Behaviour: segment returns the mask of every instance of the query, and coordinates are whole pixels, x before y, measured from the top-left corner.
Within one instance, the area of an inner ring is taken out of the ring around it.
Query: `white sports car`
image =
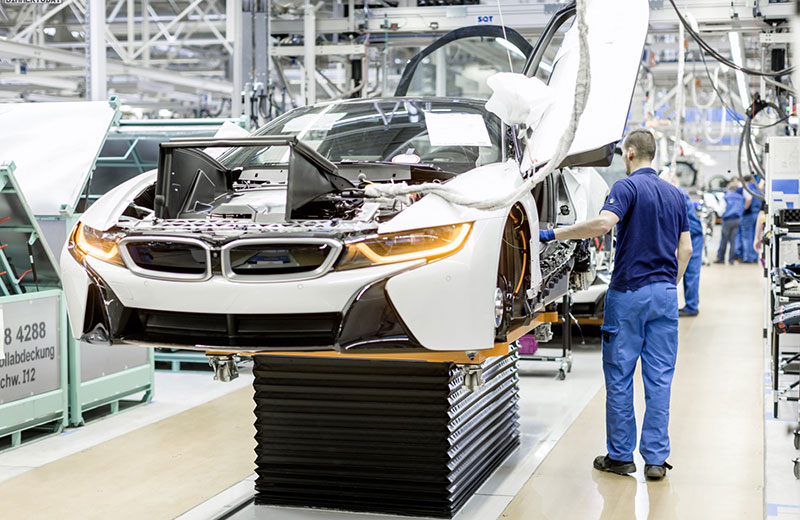
[[[517,189],[534,168],[545,162],[565,126],[571,105],[579,55],[570,29],[559,46],[553,44],[574,16],[574,5],[559,11],[533,48],[512,31],[500,35],[498,27],[478,27],[442,38],[448,42],[471,38],[482,43],[503,37],[527,57],[525,74],[541,76],[558,96],[549,105],[537,127],[528,129],[528,148],[518,139],[519,128],[506,126],[478,100],[407,95],[409,85],[420,85],[424,57],[442,47],[441,41],[411,61],[397,97],[343,101],[295,109],[246,137],[170,141],[161,145],[159,167],[118,186],[90,207],[73,230],[61,260],[69,317],[74,335],[94,344],[123,343],[223,351],[335,351],[343,352],[481,351],[515,338],[527,329],[544,307],[567,292],[571,275],[591,270],[586,244],[567,242],[538,243],[538,230],[589,216],[604,200],[607,187],[589,165],[607,164],[624,129],[647,27],[647,3],[627,0],[624,23],[609,15],[599,1],[589,4],[592,84],[590,98],[568,158],[556,172],[507,207],[489,211],[465,208],[434,195],[387,198],[367,196],[365,188],[373,183],[445,183],[465,197],[495,199]],[[541,158],[521,173],[524,156]]]

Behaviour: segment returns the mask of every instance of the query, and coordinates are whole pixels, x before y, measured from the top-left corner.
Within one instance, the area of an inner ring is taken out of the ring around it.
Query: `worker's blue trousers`
[[[671,384],[677,355],[678,337],[678,322],[677,289],[674,283],[656,282],[633,291],[622,292],[608,289],[605,302],[602,355],[606,387],[606,422],[608,455],[614,460],[632,461],[637,437],[633,395],[633,376],[637,361],[641,357],[646,407],[639,450],[646,464],[660,465],[665,462],[670,452],[668,429]]]
[[[702,232],[692,236],[692,245],[693,251],[685,272],[683,281],[685,302],[684,310],[693,314],[698,312],[699,306],[699,289],[700,273],[702,262],[704,239]]]
[[[759,257],[753,247],[758,214],[756,213],[744,214],[740,221],[739,228],[736,239],[736,256],[746,262],[757,262]]]

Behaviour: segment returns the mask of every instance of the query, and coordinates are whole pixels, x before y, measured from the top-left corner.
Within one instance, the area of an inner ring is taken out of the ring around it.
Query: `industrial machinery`
[[[766,309],[765,337],[771,353],[771,368],[773,415],[776,419],[779,415],[781,402],[797,402],[800,394],[800,350],[789,341],[785,335],[799,333],[797,310],[800,298],[800,208],[800,179],[797,173],[800,169],[800,137],[771,137],[768,142],[765,171],[766,177],[766,198],[768,213],[765,229],[766,243],[765,252],[769,263],[764,272],[768,277]],[[794,432],[794,447],[800,449],[800,415],[797,416],[798,427]],[[800,460],[794,459],[794,476],[800,479]]]

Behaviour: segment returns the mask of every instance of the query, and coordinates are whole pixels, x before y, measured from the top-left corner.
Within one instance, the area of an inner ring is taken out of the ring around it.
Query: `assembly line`
[[[0,498],[3,518],[326,519],[361,518],[545,518],[790,519],[800,513],[800,247],[800,172],[795,55],[800,25],[800,0],[667,2],[576,0],[560,3],[507,0],[285,0],[67,0],[44,4],[26,0],[0,4],[0,378]]]

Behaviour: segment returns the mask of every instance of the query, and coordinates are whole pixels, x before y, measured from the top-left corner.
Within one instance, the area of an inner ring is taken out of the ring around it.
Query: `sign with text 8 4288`
[[[0,304],[0,316],[2,316],[2,349],[0,349],[0,404],[1,404],[59,389],[60,385],[60,357],[59,304],[58,297],[34,299]]]

